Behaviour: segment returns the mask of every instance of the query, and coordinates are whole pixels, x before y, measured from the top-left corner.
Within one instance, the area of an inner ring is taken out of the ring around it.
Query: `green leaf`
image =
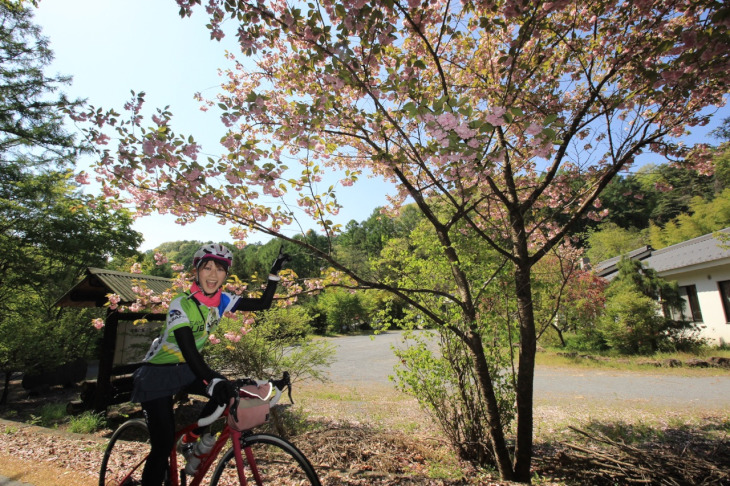
[[[555,130],[554,130],[550,128],[544,128],[541,133],[544,137],[550,140],[555,140],[557,134],[556,134]]]
[[[406,103],[402,108],[409,116],[416,116],[417,114],[417,107],[415,103],[411,101],[411,102]]]
[[[548,126],[554,122],[558,118],[557,114],[551,114],[547,116],[544,121],[544,126]]]

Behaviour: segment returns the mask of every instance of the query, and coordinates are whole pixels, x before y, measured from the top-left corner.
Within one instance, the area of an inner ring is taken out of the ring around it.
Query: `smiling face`
[[[208,260],[200,265],[197,270],[197,280],[202,290],[207,294],[213,294],[222,286],[226,279],[227,273],[225,266],[212,260]]]

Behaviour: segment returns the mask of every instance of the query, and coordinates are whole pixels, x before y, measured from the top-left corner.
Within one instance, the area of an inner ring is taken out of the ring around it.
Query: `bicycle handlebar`
[[[286,387],[287,389],[289,401],[293,404],[290,375],[288,371],[284,371],[281,379],[277,380],[270,380],[273,386],[276,388],[278,396],[273,399],[272,404],[277,403],[281,395],[284,388]]]
[[[239,379],[235,381],[235,386],[237,393],[239,388],[245,385],[271,383],[273,387],[276,391],[274,396],[270,401],[272,405],[277,403],[283,393],[283,389],[286,388],[288,393],[289,401],[293,404],[290,375],[288,371],[285,371],[281,379],[275,380],[257,381],[249,378],[243,379]],[[221,404],[209,415],[199,419],[197,423],[197,427],[204,427],[210,425],[222,416],[229,404]]]
[[[199,419],[197,423],[197,427],[204,427],[209,425],[216,421],[223,413],[227,406],[226,404],[220,404],[211,415],[206,416]]]

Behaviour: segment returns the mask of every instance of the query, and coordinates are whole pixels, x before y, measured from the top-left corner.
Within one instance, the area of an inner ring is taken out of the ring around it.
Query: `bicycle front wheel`
[[[244,475],[246,479],[246,484],[259,486],[266,485],[281,485],[286,486],[303,485],[320,486],[321,484],[313,467],[303,454],[292,444],[279,437],[266,434],[257,434],[242,438],[242,453],[244,464]],[[237,486],[243,484],[239,480],[233,448],[225,454],[216,467],[211,480],[211,486]]]
[[[141,484],[142,471],[150,450],[150,435],[146,423],[142,420],[136,419],[124,422],[113,434],[108,444],[102,460],[99,482],[99,486],[129,486]]]

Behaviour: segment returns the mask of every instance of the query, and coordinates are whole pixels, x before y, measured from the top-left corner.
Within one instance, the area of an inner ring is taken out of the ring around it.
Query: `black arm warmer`
[[[213,379],[220,376],[211,369],[205,362],[202,356],[196,348],[195,341],[192,330],[188,325],[175,330],[174,335],[185,361],[190,367],[196,376],[207,384]]]
[[[278,282],[277,280],[269,279],[266,287],[261,297],[257,298],[241,298],[236,304],[232,311],[256,311],[265,310],[271,307]]]

